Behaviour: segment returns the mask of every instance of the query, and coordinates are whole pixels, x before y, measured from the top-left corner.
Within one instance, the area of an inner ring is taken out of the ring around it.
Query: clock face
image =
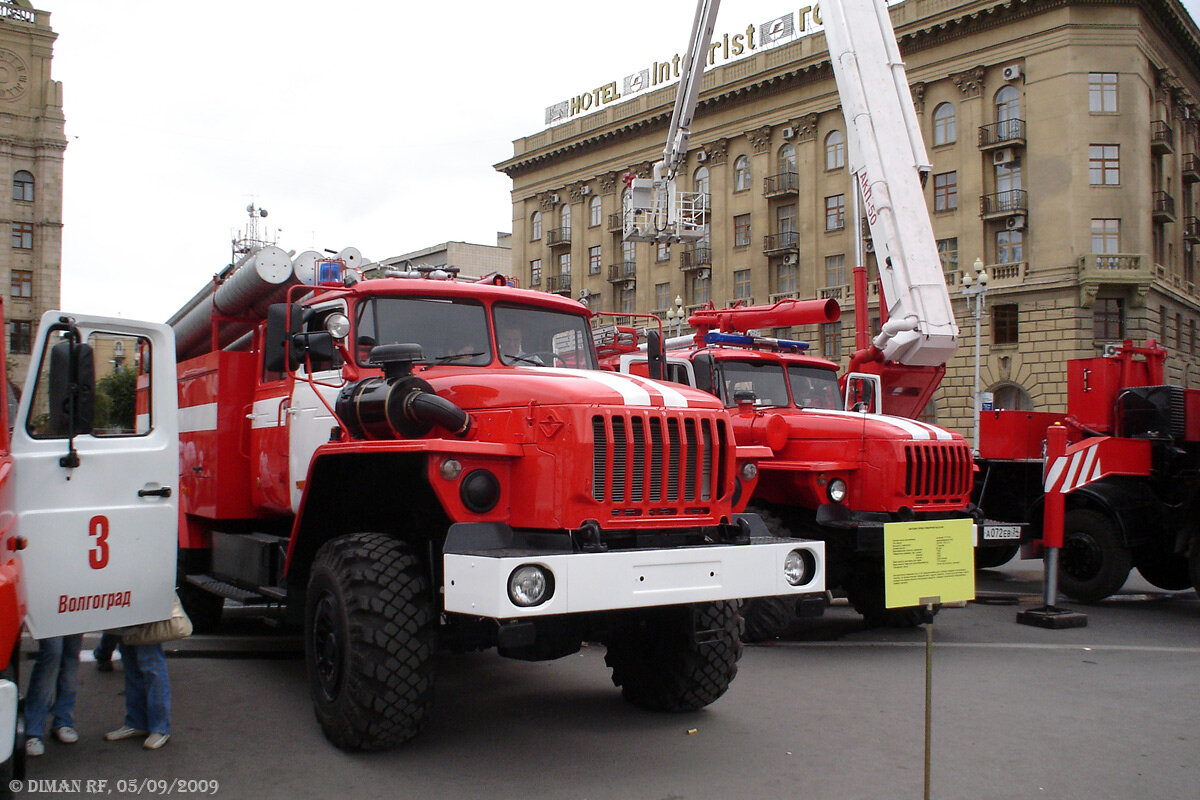
[[[29,77],[27,68],[23,60],[15,53],[6,49],[0,49],[0,98],[7,100],[13,100],[21,96],[24,92],[28,83]]]

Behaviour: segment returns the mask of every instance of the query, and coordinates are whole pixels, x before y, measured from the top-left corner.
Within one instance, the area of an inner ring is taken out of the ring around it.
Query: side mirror
[[[880,403],[881,395],[881,380],[878,375],[857,373],[852,373],[846,376],[845,388],[844,409],[848,411],[863,412],[883,413]]]
[[[651,379],[664,380],[665,370],[665,358],[662,337],[658,331],[652,330],[647,333],[648,375]]]
[[[47,391],[49,404],[50,428],[54,436],[71,437],[92,432],[95,398],[95,377],[93,351],[89,344],[64,341],[53,346],[50,351],[48,384]]]
[[[700,353],[693,358],[693,367],[695,374],[696,388],[719,397],[719,385],[716,374],[715,360],[708,354]]]
[[[268,307],[267,321],[264,344],[264,365],[267,371],[282,372],[298,367],[303,358],[303,353],[291,346],[293,337],[302,330],[304,308],[298,304],[287,304],[273,304]]]

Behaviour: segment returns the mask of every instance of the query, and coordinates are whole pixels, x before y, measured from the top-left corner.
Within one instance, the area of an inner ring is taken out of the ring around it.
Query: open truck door
[[[27,627],[38,638],[115,628],[169,618],[175,584],[178,520],[177,499],[179,454],[174,334],[167,325],[51,312],[44,314],[33,349],[29,374],[13,426],[14,488],[13,497],[26,589]]]

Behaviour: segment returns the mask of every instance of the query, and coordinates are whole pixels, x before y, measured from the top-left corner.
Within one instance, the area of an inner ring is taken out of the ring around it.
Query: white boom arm
[[[923,179],[931,170],[899,50],[885,0],[831,0],[822,4],[826,37],[849,135],[850,163],[872,234],[889,321],[874,341],[886,359],[909,365],[940,365],[946,363],[956,350],[958,332],[923,192]]]

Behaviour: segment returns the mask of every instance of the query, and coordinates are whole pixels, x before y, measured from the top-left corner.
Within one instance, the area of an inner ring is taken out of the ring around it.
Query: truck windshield
[[[836,410],[843,408],[835,371],[818,367],[794,365],[789,365],[787,369],[793,401],[797,407]]]
[[[409,343],[418,344],[422,347],[425,362],[478,366],[488,365],[492,359],[492,350],[488,331],[486,310],[480,302],[455,298],[407,297],[375,297],[359,305],[355,337],[357,362],[366,366],[372,348],[378,345]]]
[[[785,406],[789,405],[787,386],[784,370],[781,364],[769,362],[720,361],[723,398],[726,407],[736,406],[738,392],[751,392],[755,395],[755,406]]]
[[[493,307],[496,337],[501,363],[517,366],[537,366],[594,369],[598,368],[590,327],[586,317],[579,314],[565,313],[539,307],[498,304]]]

